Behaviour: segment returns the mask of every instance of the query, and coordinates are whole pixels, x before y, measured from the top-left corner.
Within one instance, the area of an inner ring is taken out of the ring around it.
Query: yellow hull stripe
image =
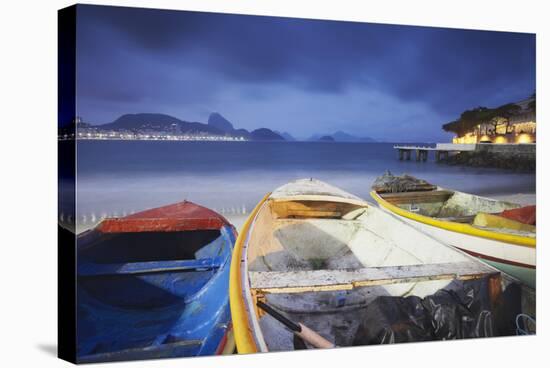
[[[245,222],[237,237],[231,260],[229,291],[230,305],[234,335],[238,353],[243,354],[254,353],[258,351],[256,344],[252,335],[249,323],[247,311],[243,297],[242,281],[240,265],[242,257],[247,256],[242,254],[243,252],[244,244],[247,239],[251,224],[263,203],[266,201],[271,193],[267,193],[264,197],[256,206]]]
[[[376,202],[381,206],[396,214],[409,219],[446,230],[499,241],[506,243],[535,248],[536,246],[536,238],[512,234],[501,233],[477,228],[467,224],[444,221],[410,212],[390,203],[382,198],[377,192],[373,191],[372,190],[371,195]]]

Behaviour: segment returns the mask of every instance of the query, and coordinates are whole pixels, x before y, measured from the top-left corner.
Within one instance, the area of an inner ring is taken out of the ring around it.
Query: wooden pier
[[[428,152],[433,151],[435,152],[435,158],[438,162],[442,159],[447,159],[450,152],[455,153],[466,151],[474,151],[476,144],[458,144],[438,143],[435,147],[425,146],[419,146],[397,145],[393,148],[398,150],[399,160],[405,160],[410,161],[412,156],[411,152],[415,151],[415,159],[419,162],[426,162],[428,158]]]

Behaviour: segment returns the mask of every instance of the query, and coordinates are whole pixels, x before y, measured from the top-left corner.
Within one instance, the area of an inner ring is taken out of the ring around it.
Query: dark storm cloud
[[[240,126],[265,124],[274,129],[284,130],[290,128],[266,117],[272,112],[287,108],[289,95],[303,100],[304,109],[315,108],[317,99],[336,105],[327,107],[324,126],[314,112],[310,118],[296,106],[294,113],[306,127],[294,131],[299,135],[326,129],[355,128],[359,135],[372,131],[372,125],[391,120],[400,115],[405,121],[419,115],[431,121],[408,122],[438,129],[444,119],[450,120],[464,109],[479,105],[492,105],[526,97],[535,89],[535,37],[527,34],[457,30],[282,18],[92,6],[79,6],[79,93],[81,110],[91,118],[103,122],[126,112],[136,112],[146,108],[161,112],[187,114],[178,117],[199,119],[215,108],[222,112],[231,111],[242,120]],[[378,99],[381,105],[395,106],[391,111],[378,111],[376,117],[349,104],[351,91]],[[346,121],[331,121],[331,116],[337,117],[337,109],[357,111],[355,117],[344,114]],[[407,108],[418,108],[409,114],[396,114],[395,109]]]

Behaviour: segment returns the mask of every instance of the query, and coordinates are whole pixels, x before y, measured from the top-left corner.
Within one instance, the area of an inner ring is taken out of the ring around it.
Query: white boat
[[[460,192],[439,187],[430,190],[410,191],[394,193],[378,191],[372,191],[371,195],[382,209],[398,216],[406,222],[441,241],[482,259],[486,262],[534,287],[536,283],[536,227],[496,215],[505,211],[512,212],[516,209],[521,210],[521,205]],[[534,213],[534,206],[530,206],[530,210]]]
[[[380,209],[349,193],[317,180],[304,179],[289,183],[266,195],[252,212],[241,230],[234,249],[230,274],[230,303],[237,350],[241,353],[293,350],[295,345],[293,332],[257,306],[263,302],[284,314],[288,319],[302,323],[327,341],[338,346],[354,345],[366,309],[382,296],[403,297],[410,296],[427,297],[441,290],[463,290],[471,282],[483,282],[486,288],[475,297],[483,298],[481,294],[495,306],[510,285],[520,285],[521,312],[534,315],[534,295],[531,289],[471,256],[443,243],[407,224],[401,219]]]

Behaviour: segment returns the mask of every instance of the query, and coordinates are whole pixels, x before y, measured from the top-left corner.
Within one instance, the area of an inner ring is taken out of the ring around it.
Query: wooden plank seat
[[[423,203],[445,202],[452,196],[453,192],[446,190],[436,190],[432,191],[410,192],[388,193],[380,193],[380,196],[387,201],[393,204]]]
[[[277,271],[261,272],[249,272],[250,287],[258,293],[299,293],[317,291],[351,290],[352,288],[437,280],[466,280],[477,279],[487,276],[500,276],[499,272],[479,262],[458,262],[454,263],[422,264],[418,265],[378,267],[373,267],[349,270],[316,270],[281,272]]]
[[[457,222],[460,223],[471,223],[474,221],[475,215],[466,215],[468,216],[464,216],[444,217],[435,217],[435,219],[443,221]]]
[[[174,272],[192,270],[203,270],[213,269],[221,267],[223,261],[222,257],[209,258],[186,260],[162,261],[141,262],[101,264],[97,263],[85,262],[80,263],[78,267],[78,276],[103,276],[110,275],[133,274],[158,273],[163,272]]]

